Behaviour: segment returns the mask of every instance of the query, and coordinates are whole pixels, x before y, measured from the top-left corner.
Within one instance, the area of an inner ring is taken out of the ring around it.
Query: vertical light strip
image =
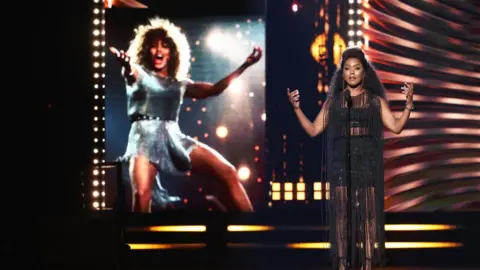
[[[93,135],[93,157],[92,161],[93,165],[91,184],[92,208],[95,210],[101,210],[105,205],[105,191],[104,172],[101,168],[101,164],[104,163],[105,143],[105,116],[104,112],[105,108],[105,88],[104,81],[105,75],[104,71],[105,67],[105,16],[105,12],[103,0],[94,0],[93,9],[92,45],[93,61],[93,117],[92,121]]]
[[[363,19],[362,21],[363,15],[362,4],[363,0],[349,0],[348,11],[348,47],[359,46],[360,48],[363,44],[363,33],[362,29],[363,23]]]

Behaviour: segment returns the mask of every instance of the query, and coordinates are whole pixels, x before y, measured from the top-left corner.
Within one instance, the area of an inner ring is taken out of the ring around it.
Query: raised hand
[[[406,95],[406,102],[410,108],[412,104],[413,106],[413,91],[414,87],[413,83],[409,83],[405,82],[405,85],[400,88],[404,91],[401,92]]]
[[[130,57],[122,50],[119,51],[119,50],[114,47],[110,47],[110,51],[115,55],[118,62],[124,67],[128,69],[130,68]]]
[[[289,96],[289,100],[292,104],[295,109],[299,108],[300,106],[300,95],[298,89],[295,89],[295,90],[291,92],[289,88],[287,88],[287,95]]]
[[[262,49],[258,46],[254,46],[253,52],[249,55],[246,61],[247,66],[248,65],[252,65],[259,61],[261,59],[262,55]]]
[[[137,73],[132,67],[130,63],[130,58],[123,50],[119,50],[113,47],[110,47],[110,51],[114,54],[117,60],[123,68],[122,70],[122,74],[126,79],[128,84],[130,85],[136,81]]]

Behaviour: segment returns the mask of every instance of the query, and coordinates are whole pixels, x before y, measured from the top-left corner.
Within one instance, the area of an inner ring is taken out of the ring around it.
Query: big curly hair
[[[153,70],[153,63],[149,55],[151,46],[160,40],[166,43],[167,46],[170,50],[170,58],[167,64],[167,71],[169,76],[178,80],[182,80],[186,79],[190,68],[191,49],[185,34],[181,30],[180,28],[168,20],[156,17],[149,19],[149,24],[139,26],[134,30],[135,34],[134,39],[130,41],[130,45],[127,53],[131,58],[131,63],[139,65],[150,71]]]
[[[343,70],[345,62],[350,58],[355,58],[359,59],[363,66],[365,71],[365,75],[363,83],[364,87],[367,91],[371,92],[377,96],[387,99],[386,95],[386,91],[377,74],[373,65],[366,59],[364,51],[358,47],[350,47],[345,50],[342,54],[339,66],[332,77],[329,87],[329,92],[328,94],[329,98],[334,98],[339,92],[343,91],[345,86],[345,82],[343,76]]]

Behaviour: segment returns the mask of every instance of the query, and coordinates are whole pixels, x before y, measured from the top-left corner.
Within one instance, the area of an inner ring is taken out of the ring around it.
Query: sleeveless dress
[[[347,243],[351,244],[352,261],[354,265],[363,265],[366,259],[372,260],[372,266],[385,264],[384,209],[383,139],[383,124],[381,118],[380,101],[379,97],[368,91],[356,96],[352,96],[352,105],[350,109],[350,161],[352,200],[348,202],[347,184],[348,114],[348,109],[345,97],[345,90],[326,100],[326,108],[325,121],[328,121],[324,137],[325,141],[326,155],[324,159],[325,173],[324,177],[325,185],[329,186],[330,196],[326,210],[329,227],[329,241],[334,267],[338,270],[338,262],[342,259],[347,257]],[[349,202],[351,206],[351,227],[347,228],[347,206]],[[347,239],[347,229],[351,230],[351,238]]]
[[[155,165],[158,171],[152,194],[152,209],[162,210],[171,202],[177,201],[181,198],[169,196],[167,191],[161,185],[159,172],[176,175],[182,175],[189,171],[191,166],[189,155],[198,142],[192,138],[182,133],[178,123],[179,114],[187,84],[190,80],[179,81],[171,78],[161,78],[137,65],[138,75],[135,83],[126,86],[128,115],[132,120],[126,150],[121,160],[125,162],[139,155],[147,157],[150,162]],[[129,172],[124,170],[124,179]]]

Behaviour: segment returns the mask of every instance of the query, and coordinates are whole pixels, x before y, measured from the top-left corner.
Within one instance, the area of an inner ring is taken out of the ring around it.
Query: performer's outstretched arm
[[[253,51],[247,59],[241,66],[221,80],[214,84],[210,83],[202,82],[197,82],[188,84],[185,94],[186,97],[195,98],[201,99],[219,95],[230,85],[232,81],[241,75],[247,68],[256,63],[260,59],[262,55],[262,51],[259,47],[255,47]]]
[[[392,132],[399,135],[402,131],[409,117],[410,112],[413,108],[413,83],[405,83],[405,86],[402,87],[403,90],[402,93],[406,94],[406,106],[401,116],[397,118],[393,115],[387,104],[386,100],[381,99],[381,111],[382,121],[385,127]]]
[[[110,51],[114,54],[116,58],[119,62],[122,67],[122,75],[126,80],[129,85],[133,84],[136,80],[138,75],[138,71],[134,68],[132,66],[130,63],[130,58],[123,50],[119,50],[114,47],[110,47]]]

